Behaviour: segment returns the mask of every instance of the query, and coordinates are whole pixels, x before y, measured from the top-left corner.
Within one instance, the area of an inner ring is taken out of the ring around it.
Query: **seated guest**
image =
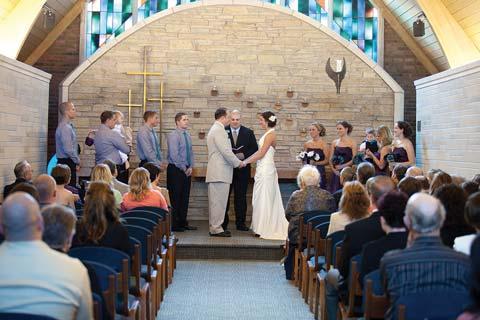
[[[16,179],[13,183],[4,187],[3,197],[4,201],[14,187],[18,184],[24,182],[31,183],[32,177],[33,172],[30,164],[25,160],[19,162],[15,165],[14,172]]]
[[[458,186],[461,186],[466,180],[465,178],[461,176],[456,174],[452,174],[451,176],[452,180],[452,184],[453,183]]]
[[[54,179],[56,183],[56,203],[62,205],[67,206],[75,210],[75,201],[79,200],[78,194],[77,197],[70,191],[65,188],[65,185],[68,185],[70,181],[70,169],[67,165],[59,164],[53,168],[51,174]]]
[[[375,176],[375,169],[373,165],[369,162],[363,162],[358,165],[356,172],[357,181],[358,181],[364,186],[365,186],[368,179],[374,176]]]
[[[404,193],[409,197],[413,195],[415,193],[420,192],[422,191],[422,187],[421,182],[414,177],[405,176],[402,180],[398,183],[397,188]]]
[[[462,184],[461,186],[465,193],[466,193],[467,197],[479,191],[479,185],[476,183],[472,181],[467,181],[463,183]]]
[[[402,249],[406,247],[408,234],[403,221],[405,208],[409,198],[401,191],[392,190],[383,195],[378,202],[378,209],[380,213],[380,218],[381,226],[386,235],[383,237],[368,243],[364,245],[361,255],[362,257],[360,271],[360,284],[363,285],[363,280],[365,275],[379,268],[381,258],[388,251],[396,249]]]
[[[39,194],[39,201],[40,209],[47,205],[56,203],[56,183],[54,179],[50,176],[45,174],[38,175],[38,177],[34,179],[33,184],[36,188]]]
[[[79,261],[51,249],[42,241],[43,223],[38,203],[29,195],[25,193],[19,192],[8,197],[3,204],[1,215],[1,226],[7,239],[0,246],[0,312],[22,313],[49,316],[53,316],[58,319],[93,319],[92,308],[92,299],[89,281],[86,268]]]
[[[354,170],[350,167],[346,167],[341,170],[340,175],[340,183],[342,187],[334,193],[333,192],[333,196],[335,200],[336,208],[340,207],[339,206],[340,199],[342,195],[343,189],[344,184],[347,182],[354,181],[356,178]]]
[[[126,184],[122,182],[117,179],[118,173],[115,163],[112,161],[107,159],[102,163],[107,165],[110,170],[111,174],[113,178],[112,183],[113,181],[113,187],[114,189],[119,191],[122,195],[128,192],[129,188],[128,184]]]
[[[471,180],[472,181],[478,184],[479,186],[480,184],[480,174],[477,174],[473,176]]]
[[[475,229],[476,233],[458,237],[454,239],[454,244],[453,248],[457,251],[470,255],[470,247],[477,234],[480,232],[480,191],[468,197],[465,206],[465,219],[467,223]]]
[[[412,166],[408,168],[405,175],[407,177],[412,177],[423,176],[423,170],[421,168],[414,166]]]
[[[452,183],[452,179],[450,175],[442,171],[440,171],[434,175],[432,181],[431,179],[430,188],[430,194],[433,195],[437,189],[443,185]]]
[[[130,248],[128,230],[120,223],[112,189],[107,183],[99,181],[91,183],[87,191],[85,198],[85,204],[82,218],[77,222],[76,233],[73,239],[73,247],[78,246],[98,246],[115,248],[124,252],[130,255]]]
[[[159,191],[152,189],[150,180],[149,173],[145,168],[136,168],[133,172],[129,180],[130,191],[123,196],[123,200],[121,206],[122,211],[127,211],[137,207],[149,206],[158,207],[168,211],[168,207],[165,199]]]
[[[297,183],[300,189],[292,193],[286,207],[285,212],[286,219],[289,221],[288,238],[291,245],[284,264],[287,279],[291,280],[292,278],[294,252],[298,237],[299,220],[302,218],[301,213],[308,211],[314,211],[318,210],[332,213],[336,208],[334,198],[329,192],[320,188],[320,181],[321,177],[319,172],[314,165],[305,165],[299,172],[297,176]]]
[[[44,223],[44,228],[42,240],[51,248],[62,253],[67,253],[70,249],[75,231],[75,226],[77,219],[75,213],[71,209],[61,205],[49,205],[42,209],[41,213]],[[87,269],[92,291],[102,297],[102,307],[103,315],[102,319],[111,319],[105,302],[103,296],[99,281],[94,269],[86,263],[82,262]]]
[[[391,319],[397,312],[394,307],[400,297],[421,292],[443,290],[450,290],[462,292],[467,292],[470,285],[470,263],[467,256],[443,245],[440,236],[440,229],[445,219],[445,210],[440,201],[432,196],[422,193],[416,193],[407,201],[405,223],[409,231],[408,245],[406,249],[391,251],[385,254],[380,263],[380,270],[382,281],[386,286],[385,291],[390,300],[391,306],[387,312],[386,319]]]
[[[440,169],[430,169],[427,173],[427,175],[426,176],[430,184],[431,182],[432,184],[433,179],[435,175],[436,174],[440,172],[444,172]]]
[[[16,192],[24,192],[32,196],[37,202],[38,203],[40,203],[40,199],[38,191],[35,186],[30,183],[25,182],[17,184],[11,191],[10,194],[12,194]]]
[[[152,185],[152,189],[156,190],[162,193],[169,207],[171,206],[168,188],[160,187],[160,174],[162,170],[160,166],[152,162],[148,162],[143,165],[144,168],[149,172],[150,176],[150,180]]]
[[[414,178],[421,182],[421,191],[425,193],[429,193],[430,187],[429,179],[424,176],[417,176]]]
[[[396,185],[398,184],[400,180],[402,180],[405,176],[406,172],[408,169],[408,167],[404,165],[398,164],[393,168],[391,178],[395,184]]]
[[[476,237],[474,241],[472,240],[473,243],[470,258],[471,265],[470,290],[471,305],[456,319],[459,320],[475,320],[480,318],[480,238]]]
[[[337,231],[344,230],[346,225],[354,221],[365,218],[369,215],[369,209],[370,203],[367,192],[361,183],[357,181],[352,181],[345,184],[340,202],[340,210],[332,214],[330,218],[330,222],[327,235],[328,235]]]
[[[438,188],[433,195],[441,201],[446,211],[446,217],[440,232],[440,236],[443,242],[446,246],[453,247],[454,239],[460,236],[474,233],[475,231],[473,227],[467,224],[464,214],[465,210],[466,196],[462,189],[453,183],[444,185]]]
[[[106,182],[111,188],[113,192],[115,199],[115,204],[117,208],[119,208],[122,201],[122,194],[117,190],[113,188],[113,177],[110,170],[108,166],[104,164],[98,164],[92,169],[91,176],[91,182],[99,181]]]

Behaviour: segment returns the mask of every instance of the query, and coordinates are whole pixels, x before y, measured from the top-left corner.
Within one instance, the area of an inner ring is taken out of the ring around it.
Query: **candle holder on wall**
[[[308,107],[309,103],[307,98],[303,98],[302,103],[301,101],[301,106],[305,108]]]
[[[305,137],[306,137],[307,133],[307,129],[306,128],[302,128],[300,131],[300,136]]]
[[[282,105],[281,101],[277,98],[276,103],[275,101],[274,107],[276,110],[280,110],[282,109]]]
[[[288,114],[285,120],[286,120],[286,123],[289,124],[289,125],[293,123],[293,119],[291,115],[292,114]]]
[[[198,133],[198,138],[202,140],[205,139],[205,135],[206,135],[205,131],[202,127]]]
[[[247,106],[247,108],[252,108],[254,105],[254,99],[251,97],[250,97],[246,100]]]
[[[216,85],[213,85],[213,86],[210,92],[211,96],[218,96],[218,89]]]
[[[194,118],[200,118],[200,114],[201,114],[199,110],[196,110],[193,112]]]
[[[294,91],[292,87],[290,85],[287,90],[287,96],[288,98],[292,98],[294,94]]]
[[[236,89],[234,92],[234,96],[237,97],[237,98],[242,96],[242,91],[240,89]]]

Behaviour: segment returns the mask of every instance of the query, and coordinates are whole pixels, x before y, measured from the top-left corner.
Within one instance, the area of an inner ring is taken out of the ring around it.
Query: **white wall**
[[[34,171],[34,176],[46,171],[47,155],[47,135],[48,113],[49,84],[51,75],[25,64],[0,55],[0,189],[3,197],[3,187],[15,180],[13,169],[18,161],[25,159],[31,163]]]
[[[427,169],[438,168],[452,174],[458,174],[470,179],[475,174],[480,172],[480,60],[464,66],[448,70],[420,80],[415,82],[417,93],[417,163]],[[418,128],[418,121],[421,121],[421,132]]]

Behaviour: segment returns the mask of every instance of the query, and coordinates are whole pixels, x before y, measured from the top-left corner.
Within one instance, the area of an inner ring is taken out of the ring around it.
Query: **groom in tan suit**
[[[222,225],[224,218],[229,192],[230,185],[233,177],[233,168],[245,166],[243,162],[238,159],[232,151],[230,142],[225,127],[229,124],[230,120],[226,108],[220,108],[215,111],[215,121],[210,130],[207,137],[208,159],[206,178],[206,183],[208,183],[209,215],[209,226],[210,236],[225,237],[231,237],[231,232],[223,230]]]

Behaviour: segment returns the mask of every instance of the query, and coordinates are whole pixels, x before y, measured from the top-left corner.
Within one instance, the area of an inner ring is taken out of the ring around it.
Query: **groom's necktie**
[[[156,134],[153,128],[152,127],[151,132],[153,136],[155,147],[156,156],[157,160],[161,160],[160,152],[159,147],[159,145]]]
[[[238,128],[237,130],[233,130],[232,133],[233,140],[235,147],[237,144],[238,134],[238,130],[237,132]]]

